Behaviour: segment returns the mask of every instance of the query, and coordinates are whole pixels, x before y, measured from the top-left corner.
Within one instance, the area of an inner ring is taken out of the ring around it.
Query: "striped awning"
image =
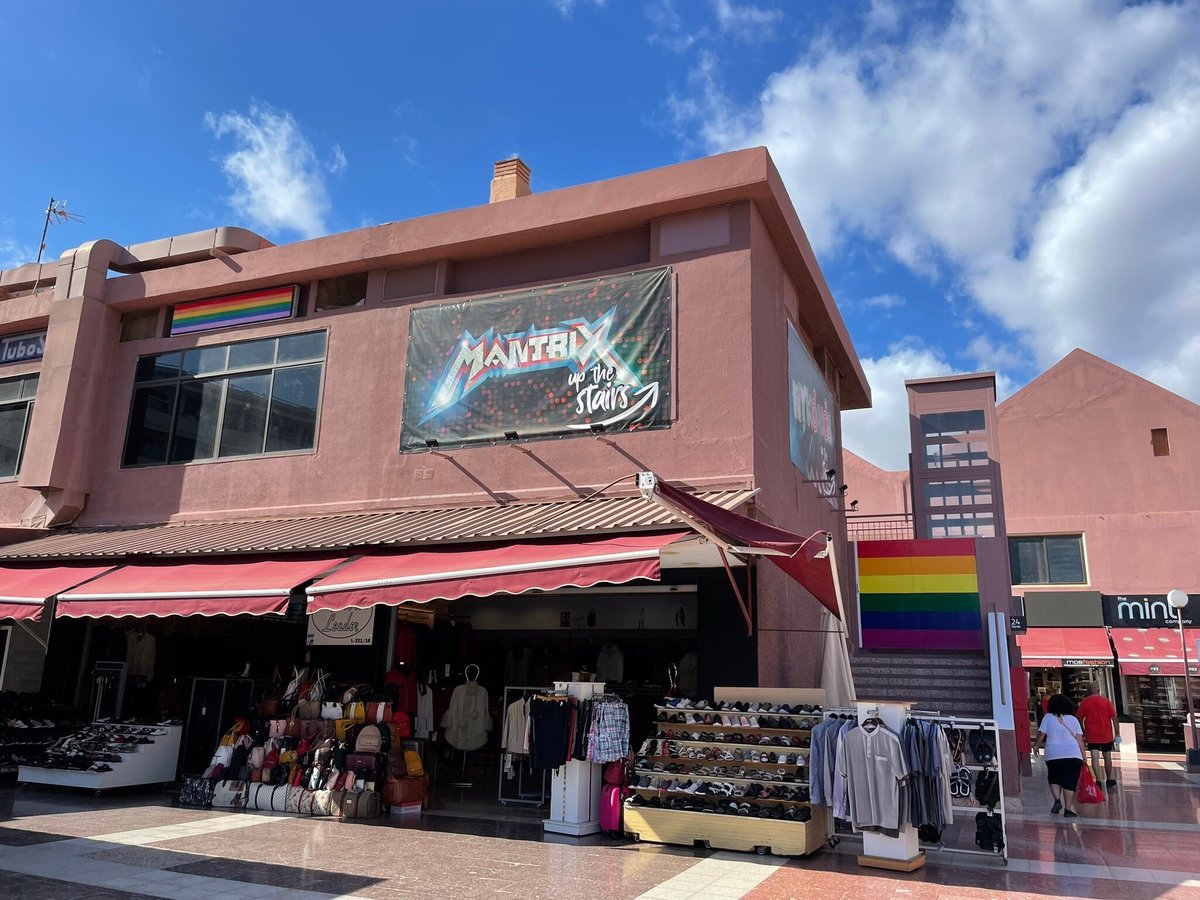
[[[50,532],[41,537],[0,547],[0,560],[126,559],[131,558],[336,551],[375,547],[405,547],[527,538],[568,537],[589,534],[648,532],[677,528],[682,523],[670,512],[635,495],[502,505],[443,507],[323,516],[168,524],[102,529],[67,529]],[[698,492],[695,496],[724,509],[738,509],[756,494],[753,488]]]

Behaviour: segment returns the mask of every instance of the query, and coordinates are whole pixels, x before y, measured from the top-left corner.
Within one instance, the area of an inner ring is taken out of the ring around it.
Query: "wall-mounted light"
[[[518,440],[519,436],[517,431],[514,430],[510,431],[505,431],[504,436],[506,440],[513,441]]]
[[[606,426],[602,423],[592,423],[589,427],[590,432],[594,434],[600,434],[606,432]]]
[[[437,449],[439,446],[439,441],[435,439],[426,439],[425,444],[428,449]]]

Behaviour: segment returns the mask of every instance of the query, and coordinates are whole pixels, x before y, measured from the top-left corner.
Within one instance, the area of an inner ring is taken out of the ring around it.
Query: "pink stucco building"
[[[1180,642],[1164,594],[1177,587],[1194,596],[1184,615],[1186,626],[1200,624],[1200,406],[1080,349],[1074,351],[997,407],[997,430],[1003,454],[1003,487],[1012,589],[1029,631],[1017,636],[1032,695],[1062,691],[1079,699],[1088,680],[1098,679],[1135,726],[1139,744],[1176,749],[1184,741],[1180,719],[1184,707]],[[888,532],[901,537],[911,526],[911,473],[882,471],[846,449],[843,458],[851,496],[860,502],[849,526],[852,537]],[[1189,653],[1196,653],[1196,642],[1189,639]]]
[[[845,551],[844,513],[789,455],[788,327],[798,338],[818,395],[828,398],[821,459],[838,459],[840,410],[869,406],[869,389],[843,322],[778,173],[761,147],[562,190],[536,193],[520,160],[498,162],[487,205],[280,246],[240,228],[220,228],[126,247],[102,240],[83,245],[54,263],[0,272],[0,339],[16,348],[0,375],[10,408],[10,468],[0,482],[0,565],[12,570],[155,565],[157,596],[171,599],[171,566],[345,558],[399,548],[452,549],[671,533],[681,526],[639,496],[633,474],[647,470],[710,501],[804,535],[826,530]],[[599,644],[622,644],[628,668],[662,686],[668,669],[707,692],[715,684],[814,685],[820,681],[820,605],[776,566],[732,564],[748,605],[749,629],[714,547],[693,542],[661,552],[659,584],[530,597],[506,622],[481,612],[472,653],[490,686],[502,686],[505,661],[524,639],[553,656],[556,670],[594,667]],[[46,690],[87,702],[90,666],[124,656],[128,619],[114,619],[109,600],[136,603],[136,592],[55,588],[60,615],[13,630],[6,687]],[[260,616],[174,616],[169,608],[141,621],[161,647],[145,690],[194,675],[220,675],[249,661],[256,675],[296,662],[304,652],[304,624]],[[309,651],[345,676],[376,677],[392,658],[390,606],[380,606],[373,648]],[[589,378],[592,352],[609,360],[598,376],[608,405],[582,411],[568,356],[578,350]],[[434,375],[458,392],[454,424],[443,426]],[[491,343],[460,371],[442,364],[484,334]],[[644,319],[637,330],[618,331],[627,306]],[[38,642],[51,631],[44,680]],[[632,398],[646,400],[636,416],[626,408]],[[189,593],[217,603],[211,587]],[[495,309],[493,331],[479,316]],[[305,598],[300,581],[286,593]]]

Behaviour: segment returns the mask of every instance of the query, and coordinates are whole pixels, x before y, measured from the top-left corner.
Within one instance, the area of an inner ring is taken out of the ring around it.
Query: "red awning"
[[[1162,675],[1183,676],[1184,666],[1178,629],[1166,628],[1133,629],[1129,628],[1112,628],[1112,637],[1119,661],[1121,672],[1127,675]],[[1200,634],[1200,628],[1185,628],[1184,633],[1189,647],[1188,659],[1193,675],[1197,672],[1198,661],[1194,653]]]
[[[667,505],[681,514],[681,518],[697,520],[736,552],[740,549],[768,551],[765,557],[795,580],[836,616],[840,617],[832,565],[827,553],[827,542],[820,536],[807,538],[717,506],[676,488],[656,478],[655,491]]]
[[[0,618],[15,619],[40,619],[44,604],[48,599],[111,570],[111,565],[84,566],[0,566]]]
[[[344,557],[333,557],[251,561],[226,559],[212,561],[125,565],[75,590],[61,594],[55,613],[56,617],[78,618],[213,615],[280,614],[286,611],[292,591],[344,562]]]
[[[1084,628],[1035,628],[1028,628],[1027,633],[1015,635],[1020,649],[1024,668],[1056,668],[1075,665],[1086,666],[1113,666],[1113,655],[1104,627]]]
[[[588,541],[547,541],[425,550],[413,552],[364,556],[309,587],[308,611],[337,610],[475,596],[523,593],[527,591],[591,586],[600,583],[624,583],[640,578],[659,579],[659,550],[682,537],[681,533],[613,537]]]

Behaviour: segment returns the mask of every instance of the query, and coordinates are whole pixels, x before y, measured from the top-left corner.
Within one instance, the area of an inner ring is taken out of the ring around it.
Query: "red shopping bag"
[[[1092,804],[1105,802],[1105,795],[1093,776],[1089,766],[1085,763],[1082,768],[1077,790],[1077,801],[1082,804]]]

